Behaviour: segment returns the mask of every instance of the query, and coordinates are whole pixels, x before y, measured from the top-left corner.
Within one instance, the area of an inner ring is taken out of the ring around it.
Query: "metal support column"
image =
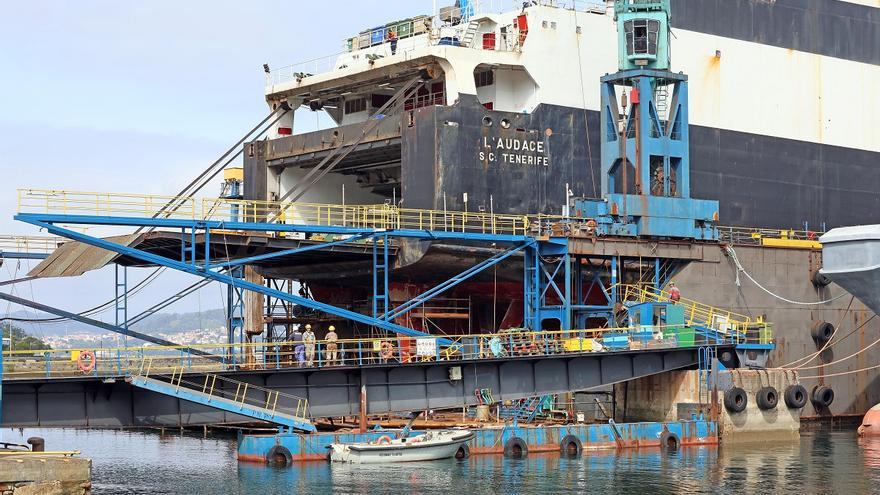
[[[244,299],[243,290],[236,286],[235,282],[227,284],[227,303],[226,308],[227,342],[229,345],[227,354],[227,358],[233,363],[237,362],[235,354],[235,343],[244,341],[243,333],[244,323]],[[244,274],[244,267],[238,266],[231,269],[229,273],[235,281],[242,278]]]
[[[128,331],[127,280],[127,267],[115,264],[115,325]],[[123,347],[127,347],[127,335],[122,335]],[[122,273],[120,277],[120,269]]]
[[[374,318],[381,319],[385,319],[389,309],[389,260],[388,235],[373,236],[373,290],[372,313]],[[382,242],[381,253],[379,251],[379,242]]]

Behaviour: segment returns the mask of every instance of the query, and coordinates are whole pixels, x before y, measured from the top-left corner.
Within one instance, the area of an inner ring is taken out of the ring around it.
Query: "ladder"
[[[308,416],[308,400],[214,374],[205,374],[203,383],[198,383],[184,378],[184,368],[175,368],[170,375],[149,376],[152,365],[152,359],[148,359],[138,372],[126,378],[126,381],[135,387],[253,419],[272,423],[289,429],[310,432],[317,431]]]
[[[667,124],[666,124],[668,108],[668,90],[666,86],[659,86],[655,92],[655,104],[658,118],[664,126],[664,131]]]
[[[461,46],[466,47],[471,47],[474,39],[477,33],[480,22],[475,20],[469,22],[465,32],[461,40]]]

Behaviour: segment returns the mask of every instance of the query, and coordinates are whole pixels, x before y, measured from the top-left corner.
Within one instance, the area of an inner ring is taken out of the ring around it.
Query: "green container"
[[[670,330],[671,334],[675,335],[677,342],[678,347],[692,347],[696,345],[695,338],[695,330],[690,327],[678,327]]]

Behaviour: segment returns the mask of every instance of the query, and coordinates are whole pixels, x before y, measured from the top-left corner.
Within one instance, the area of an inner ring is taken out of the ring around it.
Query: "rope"
[[[792,304],[799,305],[812,306],[826,304],[832,302],[845,296],[846,292],[827,300],[812,302],[807,302],[791,300],[774,293],[761,284],[746,271],[740,262],[733,247],[729,245],[725,247],[726,252],[737,268],[736,277],[736,286],[741,287],[739,276],[740,271],[759,288],[768,294],[782,301]]]
[[[858,326],[845,335],[839,339],[835,340],[826,350],[832,348],[837,344],[843,341],[847,338],[866,325],[878,315],[875,314],[863,322]],[[805,360],[805,359],[810,356],[806,356],[792,362],[784,366],[783,367]],[[808,362],[804,362],[799,365],[799,367],[802,366]]]
[[[880,338],[879,338],[867,346],[850,355],[840,359],[819,365],[807,367],[798,366],[796,369],[804,370],[808,370],[821,368],[825,366],[830,366],[841,362],[856,356],[866,351],[872,347],[880,342]]]
[[[583,115],[585,127],[585,132],[588,156],[588,169],[589,167],[593,193],[592,198],[600,197],[597,190],[593,164],[588,121],[588,115],[584,85],[583,68],[583,63],[581,57],[581,41],[579,38],[576,43],[577,49],[577,54],[581,91]],[[578,17],[575,9],[571,10],[576,23]],[[565,201],[568,202],[567,196]],[[600,127],[601,130],[601,122]]]
[[[797,369],[814,359],[831,346],[831,343],[839,330],[841,324],[848,313],[854,301],[854,296],[852,296],[845,311],[840,317],[834,327],[832,334],[822,347],[822,348],[815,352],[782,366],[782,368],[786,368],[796,363],[800,362],[800,364],[792,369]]]
[[[811,376],[800,376],[799,378],[803,380],[808,379],[830,378],[833,377],[842,376],[878,369],[880,369],[880,365],[873,366],[844,372]]]

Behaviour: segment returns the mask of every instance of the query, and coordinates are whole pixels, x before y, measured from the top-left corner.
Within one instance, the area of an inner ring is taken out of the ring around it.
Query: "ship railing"
[[[0,235],[0,253],[7,252],[46,254],[54,251],[65,240],[56,236],[31,236],[9,235]]]
[[[489,213],[485,212],[451,211],[401,208],[390,204],[364,205],[344,205],[244,200],[221,198],[197,198],[135,194],[22,189],[18,193],[18,211],[22,213],[35,213],[94,216],[118,216],[142,218],[154,217],[226,222],[243,222],[274,223],[376,230],[421,230],[526,236],[530,230],[528,216]],[[163,207],[170,202],[179,205],[175,211],[165,211]]]
[[[62,378],[90,376],[109,379],[130,376],[172,376],[179,380],[192,380],[191,376],[224,372],[303,368],[354,367],[379,364],[406,365],[430,362],[470,362],[491,359],[623,352],[669,348],[686,348],[709,345],[725,345],[749,343],[772,344],[772,331],[769,324],[752,324],[742,331],[719,331],[692,325],[641,325],[632,327],[545,331],[512,329],[491,333],[413,337],[395,336],[339,339],[334,341],[316,340],[312,348],[301,341],[259,342],[227,344],[195,344],[187,346],[156,346],[86,349],[8,350],[3,352],[3,380]],[[94,367],[82,369],[78,362],[81,352],[86,350],[94,354]],[[205,355],[192,355],[190,349],[201,350]]]
[[[130,374],[160,380],[177,389],[183,388],[203,394],[209,398],[227,399],[239,406],[248,405],[262,410],[269,414],[283,413],[296,418],[309,419],[308,399],[212,373],[196,372],[186,365],[174,366],[170,368],[154,365],[154,356],[144,356],[137,371]]]
[[[455,45],[457,40],[463,38],[469,19],[464,19],[456,26],[444,26],[439,17],[419,16],[394,22],[387,25],[363,31],[354,36],[343,41],[341,51],[294,64],[271,69],[266,76],[266,86],[270,87],[294,81],[301,82],[312,76],[357,66],[367,68],[371,59],[393,57],[397,60],[409,60],[420,53],[427,47],[438,45]],[[523,0],[472,0],[470,17],[480,15],[505,13],[522,11]],[[605,12],[606,6],[604,0],[540,0],[532,3],[577,11],[601,13]],[[398,44],[396,52],[392,55],[387,33],[390,28],[397,32]],[[498,42],[493,49],[498,50],[513,49]],[[482,48],[482,43],[474,43],[473,48]]]
[[[742,334],[748,328],[755,323],[751,317],[730,311],[718,308],[685,298],[681,297],[677,300],[673,300],[672,295],[669,291],[648,286],[630,285],[621,285],[623,301],[629,304],[651,302],[672,303],[680,305],[684,308],[685,321],[687,325],[696,325],[726,334]]]
[[[382,35],[382,40],[361,46],[355,45],[350,48],[346,46],[342,51],[289,65],[271,69],[266,75],[266,86],[270,87],[294,81],[300,82],[307,81],[309,77],[327,73],[333,71],[359,67],[365,70],[369,68],[371,63],[378,59],[392,57],[394,61],[407,61],[421,55],[425,48],[439,44],[439,38],[435,37],[432,32],[420,32],[410,37],[398,39],[396,51],[392,55],[391,44],[384,36],[385,28],[380,28],[361,35],[371,37],[378,35]]]
[[[776,229],[741,227],[719,226],[720,241],[736,245],[748,245],[778,247],[800,247],[817,249],[821,247],[818,240],[824,232],[820,231],[788,229]]]

